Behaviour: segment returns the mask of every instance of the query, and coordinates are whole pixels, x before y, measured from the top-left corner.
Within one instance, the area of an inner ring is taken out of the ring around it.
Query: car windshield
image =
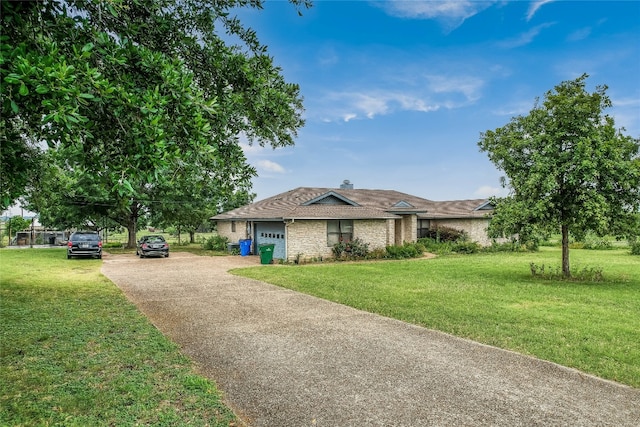
[[[81,241],[92,241],[99,240],[99,239],[98,235],[94,234],[75,234],[72,240]]]
[[[164,243],[165,239],[161,236],[151,236],[146,239],[147,243]]]

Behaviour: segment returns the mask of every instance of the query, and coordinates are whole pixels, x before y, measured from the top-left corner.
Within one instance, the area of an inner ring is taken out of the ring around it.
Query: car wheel
[[[165,257],[169,257],[169,253],[167,252],[165,255]]]
[[[139,256],[141,259],[144,258],[144,254],[142,253],[140,253]]]
[[[71,259],[73,257],[71,255],[67,254],[67,259]]]

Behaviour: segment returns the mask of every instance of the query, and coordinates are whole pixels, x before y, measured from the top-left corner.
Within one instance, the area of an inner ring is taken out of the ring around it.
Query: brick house
[[[274,244],[274,258],[289,260],[296,258],[331,257],[333,245],[339,241],[358,238],[369,245],[369,249],[384,248],[388,245],[400,245],[406,242],[415,242],[427,229],[445,226],[465,231],[472,240],[484,245],[490,244],[486,231],[492,207],[487,199],[482,199],[438,202],[391,190],[354,189],[346,180],[339,189],[300,187],[248,205],[215,216],[210,219],[217,223],[217,233],[235,243],[243,239],[252,239],[252,252],[256,253],[259,244]]]

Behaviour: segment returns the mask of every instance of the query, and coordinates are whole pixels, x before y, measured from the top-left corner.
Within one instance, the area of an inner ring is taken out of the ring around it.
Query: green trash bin
[[[261,262],[261,264],[271,264],[273,259],[273,253],[275,245],[276,244],[264,244],[259,246],[259,250]]]

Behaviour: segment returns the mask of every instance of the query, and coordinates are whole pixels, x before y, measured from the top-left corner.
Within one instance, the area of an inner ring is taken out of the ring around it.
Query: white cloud
[[[499,187],[493,187],[488,185],[484,185],[476,189],[474,193],[475,196],[481,198],[499,197],[503,197],[507,195],[506,189]]]
[[[438,110],[440,106],[431,104],[417,95],[410,95],[404,92],[386,91],[366,91],[333,93],[328,96],[326,101],[330,106],[326,108],[325,117],[324,121],[332,121],[331,117],[337,117],[346,122],[355,119],[365,117],[371,119],[377,116],[390,114],[396,111],[411,111],[428,112]]]
[[[374,4],[384,9],[388,15],[399,17],[414,19],[434,19],[445,25],[448,30],[452,30],[461,25],[464,21],[498,2],[495,0],[482,1],[470,0],[414,1],[395,0],[391,1],[375,2]]]
[[[640,134],[640,124],[637,119],[640,115],[640,98],[629,97],[625,98],[612,97],[612,101],[613,105],[612,109],[609,113],[614,119],[616,128],[624,127],[625,131],[624,134],[636,137]]]
[[[537,26],[522,34],[514,38],[498,43],[499,46],[503,48],[513,48],[522,46],[526,45],[530,43],[545,29],[554,25],[554,23],[546,23]]]
[[[256,155],[264,151],[266,147],[262,147],[258,144],[249,144],[248,140],[243,136],[241,136],[241,140],[239,144],[245,155],[246,156]]]
[[[352,94],[345,94],[352,100],[350,101],[356,109],[364,113],[368,118],[372,118],[377,115],[385,115],[389,110],[388,102],[390,101],[389,95],[369,95],[361,93],[354,93]]]
[[[626,98],[617,98],[611,101],[615,107],[636,107],[636,108],[640,107],[640,99],[632,97],[628,97]]]
[[[348,122],[353,119],[357,118],[357,114],[353,113],[347,113],[343,115],[343,118],[344,122]],[[330,122],[332,120],[325,120],[326,122]]]
[[[531,20],[535,14],[539,9],[539,8],[545,4],[552,2],[556,0],[537,0],[532,2],[529,8],[527,15],[527,21]]]
[[[411,111],[426,112],[437,111],[440,107],[436,105],[429,105],[423,100],[415,97],[398,94],[396,100],[401,106],[403,110]]]
[[[456,108],[474,103],[481,97],[482,90],[485,84],[484,80],[475,76],[459,76],[425,75],[400,89],[363,89],[355,91],[335,92],[328,94],[320,101],[324,105],[319,108],[324,112],[319,114],[324,122],[331,122],[338,118],[345,122],[360,118],[372,118],[401,111],[410,111],[427,113],[439,110],[443,108]]]
[[[581,29],[580,29],[570,34],[567,38],[568,41],[574,42],[583,40],[587,38],[588,38],[592,31],[592,27],[586,27]]]
[[[286,172],[284,168],[279,164],[270,160],[260,160],[255,164],[261,169],[262,169],[267,172],[280,173],[284,173]]]
[[[513,117],[523,115],[527,115],[532,109],[535,103],[535,98],[530,99],[512,103],[507,105],[500,105],[499,108],[493,110],[493,114],[497,116],[504,116]]]
[[[478,77],[468,76],[454,76],[428,75],[424,77],[428,80],[430,90],[436,93],[459,93],[463,94],[467,101],[472,102],[479,99],[481,90],[484,85],[484,81]]]

